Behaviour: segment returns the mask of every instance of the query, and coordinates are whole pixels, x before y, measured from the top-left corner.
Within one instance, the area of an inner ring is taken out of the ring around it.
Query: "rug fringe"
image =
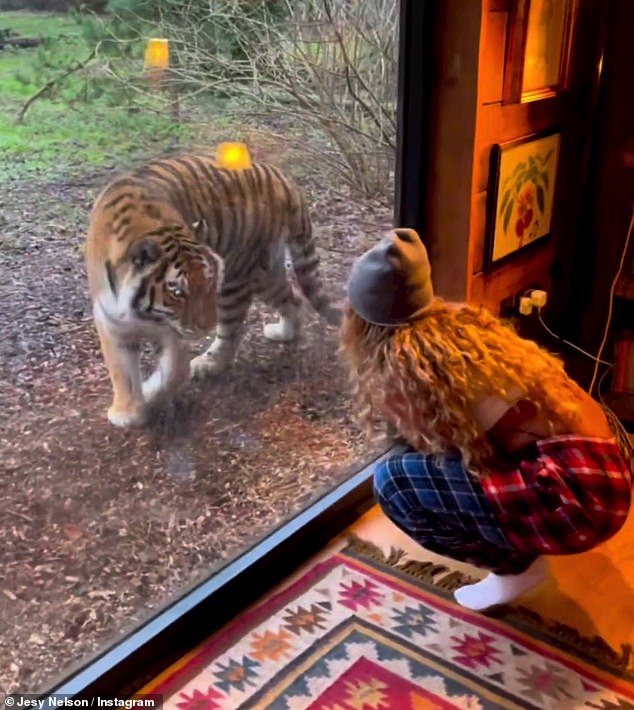
[[[422,581],[449,592],[454,591],[465,584],[474,583],[477,579],[456,570],[452,571],[444,565],[436,563],[413,560],[402,561],[406,554],[403,550],[391,547],[387,556],[376,544],[361,539],[355,533],[347,533],[348,549],[374,560],[403,572]]]
[[[378,546],[371,542],[362,539],[353,533],[346,534],[347,543],[347,547],[364,556],[389,566],[395,567],[401,559],[405,556],[405,552],[394,547],[390,547],[390,551],[387,557]]]
[[[634,648],[632,644],[621,644],[620,652],[615,650],[603,639],[597,635],[591,637],[582,635],[573,627],[554,621],[545,619],[537,612],[522,606],[513,607],[506,605],[497,608],[495,616],[504,620],[515,621],[529,625],[551,636],[562,640],[568,645],[581,651],[588,656],[625,674],[634,674]],[[466,584],[475,583],[477,579],[456,570],[450,571],[448,567],[436,563],[413,560],[402,560],[406,555],[405,551],[392,547],[387,555],[375,544],[360,538],[353,533],[347,533],[347,549],[397,570],[440,589],[451,592]]]
[[[621,643],[620,652],[611,647],[604,639],[597,635],[591,636],[584,636],[574,628],[568,625],[555,621],[544,619],[539,613],[522,606],[513,607],[505,606],[501,608],[503,619],[520,621],[545,631],[549,634],[564,641],[569,645],[582,651],[601,662],[618,669],[628,674],[634,674],[634,647],[628,643]]]

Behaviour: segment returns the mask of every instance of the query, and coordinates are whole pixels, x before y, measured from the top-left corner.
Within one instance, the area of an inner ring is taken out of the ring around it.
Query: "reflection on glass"
[[[167,154],[199,148],[213,153],[221,143],[245,143],[254,162],[273,164],[305,191],[325,291],[335,304],[343,298],[343,283],[354,258],[376,241],[391,224],[396,122],[397,1],[385,0],[342,3],[269,1],[257,3],[119,0],[107,3],[96,0],[81,5],[98,13],[0,12],[0,38],[8,39],[0,53],[0,266],[3,277],[3,306],[0,310],[0,526],[0,688],[7,692],[35,692],[110,645],[200,578],[208,576],[344,479],[374,455],[352,421],[343,372],[337,358],[338,332],[306,306],[302,337],[288,344],[265,339],[262,327],[277,317],[261,300],[250,308],[243,339],[232,366],[220,374],[185,383],[142,427],[115,427],[105,417],[112,394],[91,311],[83,252],[89,211],[100,190],[122,171]],[[169,75],[153,82],[143,67],[148,40],[153,37],[169,39]],[[144,374],[156,364],[158,352],[147,342],[139,353]],[[214,339],[212,334],[187,344],[189,357],[202,353]],[[232,219],[242,223],[235,204],[229,204]],[[120,229],[132,213],[120,215]]]
[[[560,75],[561,56],[563,44],[566,12],[568,3],[566,0],[530,0],[530,5],[524,63],[522,93],[553,87],[559,83]]]

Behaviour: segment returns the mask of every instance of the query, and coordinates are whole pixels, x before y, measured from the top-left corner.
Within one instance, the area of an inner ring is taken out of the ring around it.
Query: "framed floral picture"
[[[491,154],[490,183],[488,201],[488,233],[486,262],[488,266],[494,265],[537,241],[549,236],[550,232],[560,147],[561,134],[557,132],[530,136],[508,143],[494,145]]]

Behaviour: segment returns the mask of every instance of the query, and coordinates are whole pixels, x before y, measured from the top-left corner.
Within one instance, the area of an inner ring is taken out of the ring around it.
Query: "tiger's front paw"
[[[155,372],[142,383],[142,392],[144,400],[148,403],[152,403],[162,398],[166,391],[161,373],[157,373]]]
[[[178,389],[178,387],[187,381],[189,374],[189,367],[186,360],[184,364],[180,364],[167,374],[159,367],[142,383],[142,395],[147,405],[153,406],[161,403]]]
[[[264,337],[275,342],[287,343],[296,340],[299,334],[299,321],[294,319],[285,318],[282,318],[276,323],[265,324],[263,328]]]
[[[135,427],[143,426],[147,420],[147,413],[144,407],[138,407],[130,409],[125,409],[112,406],[108,409],[107,416],[109,422],[115,426],[122,428]]]
[[[190,363],[190,375],[192,379],[201,379],[207,376],[215,375],[219,374],[230,367],[232,363],[232,358],[224,357],[218,354],[210,354],[204,353],[192,359]]]

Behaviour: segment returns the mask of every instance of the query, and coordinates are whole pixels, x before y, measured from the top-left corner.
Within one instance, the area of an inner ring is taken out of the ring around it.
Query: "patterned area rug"
[[[632,649],[626,646],[617,654],[599,639],[582,639],[570,628],[543,622],[537,615],[521,608],[502,608],[492,617],[466,611],[452,602],[451,591],[466,580],[460,574],[430,563],[406,562],[396,550],[386,560],[375,546],[353,539],[346,549],[316,566],[286,590],[239,617],[142,691],[163,694],[166,708],[185,710],[427,710],[516,708],[541,710],[554,709],[634,710],[634,671]]]

